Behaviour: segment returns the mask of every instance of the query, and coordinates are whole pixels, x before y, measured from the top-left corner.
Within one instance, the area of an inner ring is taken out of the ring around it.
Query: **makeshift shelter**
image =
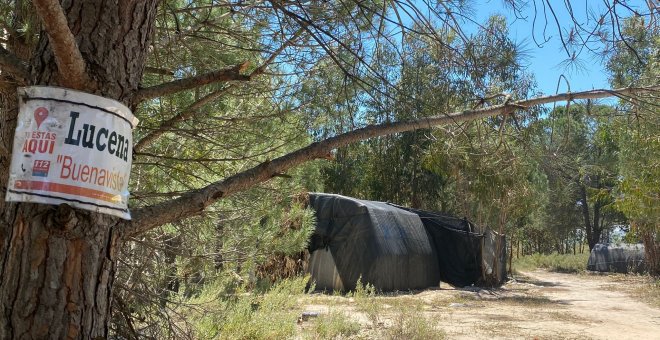
[[[427,233],[419,217],[415,214],[384,203],[360,200],[338,195],[326,194],[309,194],[309,205],[316,210],[317,225],[309,246],[310,256],[309,270],[318,288],[333,290],[355,289],[358,278],[364,283],[373,284],[376,288],[384,291],[418,289],[434,286],[438,286],[440,280],[436,253]]]
[[[438,260],[441,280],[460,287],[471,285],[479,281],[482,276],[481,252],[484,234],[475,232],[475,226],[467,220],[447,215],[400,207],[402,209],[416,213],[420,218],[427,230],[435,247]]]
[[[631,273],[637,273],[645,271],[645,250],[643,244],[596,244],[592,250],[588,259],[587,270],[603,272]]]
[[[311,254],[308,268],[319,289],[346,290],[354,289],[359,278],[365,283],[370,283],[380,290],[402,290],[426,288],[438,285],[440,280],[461,287],[481,282],[500,285],[506,278],[505,237],[492,232],[479,233],[474,225],[466,220],[447,215],[406,208],[386,203],[362,200],[333,194],[309,193],[309,205],[316,210],[317,226],[310,243],[309,250]]]

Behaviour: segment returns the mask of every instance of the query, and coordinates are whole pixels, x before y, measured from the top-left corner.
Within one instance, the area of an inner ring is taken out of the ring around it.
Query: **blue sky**
[[[517,19],[510,9],[504,9],[502,0],[492,0],[488,1],[475,2],[473,6],[477,18],[482,22],[491,15],[496,14],[504,15],[510,25],[511,38],[524,46],[528,57],[523,61],[529,72],[534,74],[540,91],[546,94],[556,93],[560,76],[564,75],[568,81],[572,92],[601,88],[609,88],[607,72],[601,59],[588,52],[582,53],[578,59],[579,68],[571,67],[567,68],[561,63],[567,59],[567,54],[563,47],[553,18],[548,24],[545,36],[550,39],[539,48],[532,39],[532,23],[534,11],[532,0],[523,13],[526,19]],[[603,9],[603,1],[588,1],[573,1],[575,16],[582,20],[586,20],[586,9],[600,13]],[[561,26],[569,28],[571,21],[563,2],[551,0]],[[542,27],[546,19],[537,18],[535,34],[538,41],[543,39]],[[559,85],[558,92],[566,92],[568,88],[563,78]],[[542,9],[538,7],[538,12],[542,13]]]

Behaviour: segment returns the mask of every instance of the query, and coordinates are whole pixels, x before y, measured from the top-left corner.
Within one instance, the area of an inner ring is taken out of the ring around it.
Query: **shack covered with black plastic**
[[[485,234],[476,232],[474,225],[466,219],[461,219],[453,216],[408,208],[400,207],[404,209],[416,213],[420,218],[430,236],[437,253],[441,281],[460,287],[469,286],[480,281],[482,277],[482,247]]]
[[[316,283],[317,288],[333,290],[354,290],[359,277],[365,283],[370,283],[377,289],[384,291],[419,289],[438,286],[440,279],[437,251],[420,217],[416,214],[385,203],[363,200],[332,194],[311,193],[309,197],[309,205],[316,210],[317,225],[309,246],[310,254],[309,270]]]
[[[645,270],[645,249],[643,244],[599,244],[595,245],[590,254],[586,270],[604,272],[631,273],[639,273]]]

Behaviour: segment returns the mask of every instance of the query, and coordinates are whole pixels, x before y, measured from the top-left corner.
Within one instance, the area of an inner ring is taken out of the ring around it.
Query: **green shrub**
[[[320,316],[316,321],[312,329],[313,333],[311,338],[316,339],[332,339],[349,337],[356,334],[360,331],[360,324],[357,322],[350,319],[344,314],[338,311],[333,311],[328,314]]]
[[[274,285],[267,292],[260,294],[252,292],[248,293],[240,290],[234,294],[224,296],[220,293],[212,293],[216,289],[221,292],[223,288],[210,284],[200,297],[191,302],[195,307],[189,309],[188,319],[193,320],[196,330],[196,337],[200,339],[275,339],[290,338],[294,336],[296,331],[296,321],[301,312],[297,304],[298,297],[304,293],[308,277],[300,277],[281,281]]]
[[[382,312],[382,308],[380,300],[377,296],[375,287],[371,284],[363,284],[361,278],[359,278],[356,284],[356,289],[352,292],[352,296],[356,302],[358,311],[365,313],[375,328],[378,325],[380,320],[380,315]]]
[[[442,330],[438,328],[437,324],[423,315],[421,311],[403,311],[398,313],[394,321],[393,325],[386,330],[385,335],[386,339],[399,340],[425,340],[444,339],[446,336]]]

